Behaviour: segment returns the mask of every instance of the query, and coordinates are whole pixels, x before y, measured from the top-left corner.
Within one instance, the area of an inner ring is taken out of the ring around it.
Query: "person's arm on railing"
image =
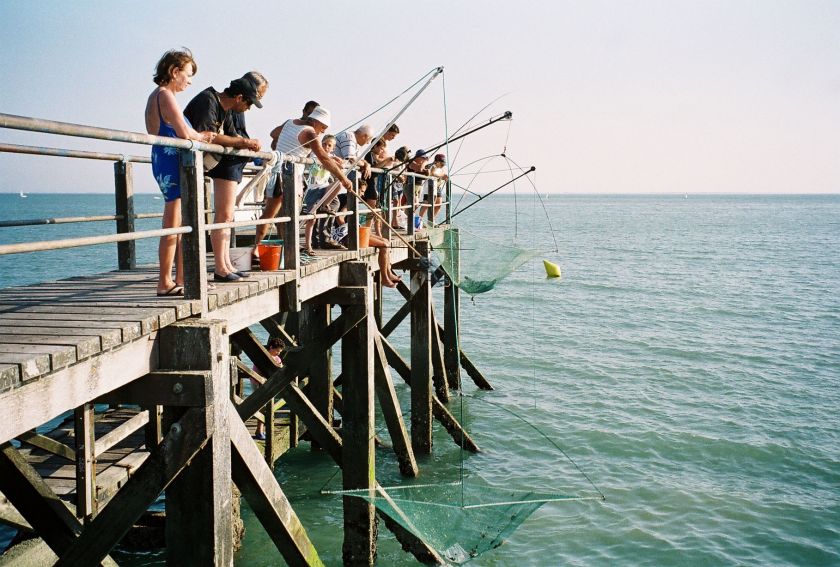
[[[213,132],[207,131],[203,132],[199,132],[188,125],[178,104],[173,93],[167,89],[161,89],[159,93],[160,111],[163,121],[172,126],[178,137],[208,143],[213,143],[217,135]]]

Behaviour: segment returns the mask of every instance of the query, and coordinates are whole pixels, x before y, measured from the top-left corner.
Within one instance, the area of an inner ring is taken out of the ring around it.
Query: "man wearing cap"
[[[199,125],[203,130],[218,132],[213,143],[226,147],[256,151],[261,147],[259,140],[249,138],[245,130],[244,113],[253,106],[262,109],[261,99],[269,85],[260,73],[250,72],[235,80],[221,93],[210,86],[191,100],[184,110],[185,115],[193,125]],[[213,179],[214,191],[214,223],[233,221],[236,188],[242,178],[244,167],[250,158],[237,156],[205,154],[206,176]],[[237,271],[231,262],[229,253],[230,233],[228,229],[212,230],[211,237],[215,266],[214,281],[231,282],[247,277],[247,273]]]
[[[312,154],[335,179],[346,189],[353,187],[350,180],[345,176],[338,161],[324,150],[320,140],[323,134],[329,126],[331,121],[330,111],[318,105],[306,118],[293,119],[285,122],[276,143],[276,149],[284,154],[301,158],[305,158]],[[296,203],[300,203],[303,191],[304,165],[299,163],[285,162],[281,171],[282,192],[294,191],[296,195]],[[306,221],[306,238],[303,251],[311,256],[315,255],[311,245],[311,235],[314,221]]]
[[[283,186],[282,179],[282,175],[277,175],[275,180],[266,187],[263,211],[260,217],[262,219],[275,218],[279,214],[282,204],[282,192]],[[272,139],[271,146],[271,150],[277,150],[277,144],[280,137],[285,126],[295,119],[288,119],[273,129],[269,135]],[[307,119],[310,113],[319,106],[318,102],[310,100],[305,103],[299,120],[303,121]],[[255,231],[255,243],[259,243],[269,231],[269,225],[257,225]],[[258,265],[259,261],[256,246],[252,258],[252,264]],[[280,225],[278,224],[276,229],[280,230]],[[306,151],[306,157],[310,153]]]
[[[433,163],[425,167],[428,175],[437,179],[431,180],[424,184],[424,190],[422,200],[426,203],[431,203],[432,199],[430,193],[434,190],[434,211],[433,218],[436,218],[440,209],[445,190],[446,182],[449,178],[447,173],[445,155],[441,153],[435,155]],[[427,215],[428,205],[424,205],[422,209],[421,216]]]
[[[408,164],[407,169],[408,173],[414,173],[426,175],[427,171],[425,167],[428,159],[425,151],[421,149],[416,151],[411,160]],[[420,192],[422,187],[425,183],[425,180],[409,176],[405,185],[405,191],[413,191],[415,207],[419,204]],[[408,216],[410,223],[414,210],[406,216]]]

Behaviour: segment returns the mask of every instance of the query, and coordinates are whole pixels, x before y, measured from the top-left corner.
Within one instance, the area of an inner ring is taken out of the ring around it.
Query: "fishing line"
[[[554,250],[555,254],[559,252],[559,246],[557,242],[555,232],[551,222],[551,217],[534,181],[529,178],[528,179],[540,203],[545,214],[547,223],[555,246]],[[512,163],[521,171],[523,170],[521,166],[507,155],[503,155],[504,158]]]
[[[477,396],[464,394],[465,397],[469,397],[478,401],[492,405],[512,415],[525,424],[536,431],[539,435],[559,451],[577,470],[589,483],[605,502],[606,498],[602,491],[597,487],[591,479],[569,455],[556,443],[541,430],[514,411],[502,405]]]

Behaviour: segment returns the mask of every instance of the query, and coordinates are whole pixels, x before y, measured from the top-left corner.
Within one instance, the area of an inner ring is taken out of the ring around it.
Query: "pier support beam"
[[[208,320],[188,320],[168,326],[161,330],[161,367],[174,370],[209,370],[210,382],[207,387],[212,393],[209,404],[204,410],[205,418],[201,425],[210,441],[166,490],[166,521],[167,564],[172,565],[233,565],[233,553],[231,451],[227,405],[229,398],[230,373],[228,337],[224,322]]]
[[[365,286],[367,290],[367,300],[364,305],[350,305],[342,307],[345,313],[353,313],[353,319],[364,313],[368,315],[342,338],[343,410],[342,444],[343,486],[345,490],[372,489],[376,486],[374,442],[374,337],[376,330],[372,310],[373,304],[371,275],[369,265],[363,262],[342,264],[341,285]],[[377,530],[375,506],[361,498],[345,496],[343,500],[344,508],[344,533],[343,554],[344,566],[369,566],[375,563]]]
[[[320,414],[328,424],[332,424],[333,414],[332,358],[331,349],[326,349],[315,358],[309,365],[309,399]],[[301,311],[298,315],[299,328],[297,334],[302,345],[313,342],[323,335],[331,320],[331,312],[330,305],[311,302],[303,304]],[[319,444],[313,441],[312,446],[313,451],[319,449]]]
[[[444,360],[449,387],[457,390],[461,390],[459,350],[459,320],[460,290],[455,284],[459,276],[460,264],[460,248],[459,231],[455,228],[449,228],[445,233],[445,243],[456,260],[451,268],[456,273],[445,278],[444,295],[444,330],[443,334],[444,352]]]
[[[432,409],[431,320],[430,281],[427,268],[415,267],[418,263],[422,265],[429,257],[429,241],[416,241],[415,246],[420,254],[419,262],[414,264],[411,271],[411,294],[413,298],[411,304],[411,438],[414,451],[419,454],[430,454],[432,449]]]

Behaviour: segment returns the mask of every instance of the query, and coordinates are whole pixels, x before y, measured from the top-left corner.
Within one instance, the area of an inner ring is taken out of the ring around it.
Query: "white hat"
[[[327,127],[331,126],[330,125],[331,117],[329,110],[326,109],[318,105],[308,116],[308,118],[315,120],[323,124]]]

